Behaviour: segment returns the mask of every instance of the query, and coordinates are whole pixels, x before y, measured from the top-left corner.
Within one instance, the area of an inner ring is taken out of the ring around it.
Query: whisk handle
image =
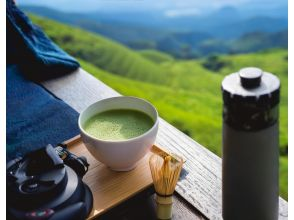
[[[171,219],[172,215],[172,207],[173,199],[172,195],[170,196],[161,196],[157,194],[156,194],[157,212],[157,218],[160,219]]]

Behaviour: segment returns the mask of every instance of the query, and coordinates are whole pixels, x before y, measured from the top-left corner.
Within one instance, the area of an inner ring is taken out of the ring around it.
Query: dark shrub
[[[216,55],[212,55],[208,57],[202,64],[204,67],[212,71],[217,72],[223,68],[223,67],[227,65],[228,64],[224,61],[219,59],[220,58]]]

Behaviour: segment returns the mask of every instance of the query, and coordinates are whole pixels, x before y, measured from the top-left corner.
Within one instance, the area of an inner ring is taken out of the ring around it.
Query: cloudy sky
[[[23,4],[38,5],[47,6],[65,11],[76,11],[80,12],[100,10],[164,10],[171,14],[174,13],[180,13],[180,11],[191,14],[200,13],[204,11],[209,11],[225,6],[236,6],[236,7],[245,5],[250,7],[275,7],[282,4],[287,4],[287,0],[38,0],[40,1],[32,0],[17,0],[18,4]]]

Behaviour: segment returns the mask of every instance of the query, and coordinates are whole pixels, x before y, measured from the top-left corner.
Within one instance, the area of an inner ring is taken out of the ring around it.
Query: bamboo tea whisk
[[[172,215],[172,205],[173,201],[172,197],[182,168],[183,163],[183,159],[177,155],[159,154],[154,154],[150,157],[149,162],[150,168],[153,181],[156,193],[157,213],[157,219],[171,219]]]

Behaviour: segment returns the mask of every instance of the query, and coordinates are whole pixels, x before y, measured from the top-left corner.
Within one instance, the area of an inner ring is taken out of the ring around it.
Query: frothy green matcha
[[[143,134],[147,131],[153,126],[154,122],[151,117],[144,113],[139,111],[128,109],[120,109],[118,110],[111,110],[99,113],[88,119],[85,123],[83,127],[86,132],[91,135],[99,139],[106,140],[124,140],[132,138],[139,136]]]

